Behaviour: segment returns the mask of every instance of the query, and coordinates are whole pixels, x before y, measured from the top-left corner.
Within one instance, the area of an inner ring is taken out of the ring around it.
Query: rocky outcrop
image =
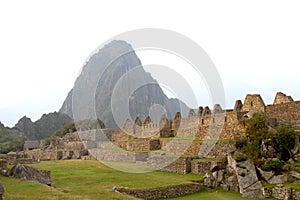
[[[32,167],[20,164],[16,164],[8,173],[8,176],[16,178],[20,178],[24,179],[28,181],[37,181],[37,182],[51,186],[51,173],[50,171],[42,170],[37,169]]]
[[[242,161],[238,162],[239,161],[234,160],[232,154],[228,154],[228,161],[229,165],[234,171],[238,181],[239,186],[239,190],[242,195],[242,197],[247,198],[263,198],[263,196],[262,189],[263,189],[262,185],[257,176],[255,165],[249,160]]]

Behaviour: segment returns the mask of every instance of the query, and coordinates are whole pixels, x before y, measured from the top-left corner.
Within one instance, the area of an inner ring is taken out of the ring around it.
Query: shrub
[[[268,134],[268,127],[267,120],[266,116],[262,113],[254,113],[253,117],[247,121],[246,134],[250,141],[255,140],[261,141],[261,140],[266,138]]]
[[[285,124],[280,124],[279,126],[275,128],[275,132],[274,130],[271,134],[272,145],[278,154],[281,160],[289,160],[289,159],[294,157],[292,150],[294,147],[295,146],[296,134],[295,130],[289,125]]]
[[[270,160],[265,163],[265,165],[263,165],[263,170],[270,171],[276,171],[274,172],[282,171],[283,166],[285,165],[285,162],[281,160],[275,159],[277,160]]]

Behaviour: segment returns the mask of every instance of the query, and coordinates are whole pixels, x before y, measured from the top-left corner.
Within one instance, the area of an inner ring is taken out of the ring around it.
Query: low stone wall
[[[163,167],[165,162],[166,163],[169,162],[175,159],[176,158],[170,157],[165,157],[160,156],[156,157],[151,157],[148,159],[147,166],[150,169],[160,170],[162,171],[173,172],[181,174],[186,174],[191,172],[191,164],[192,158],[186,157],[180,157],[172,163],[165,167]]]
[[[204,184],[194,183],[189,183],[191,184],[186,184],[171,186],[153,189],[137,190],[133,190],[122,188],[115,189],[119,192],[126,194],[131,195],[137,198],[139,198],[145,200],[154,200],[166,198],[173,198],[181,196],[195,193],[203,190],[206,188],[202,185]]]
[[[284,187],[285,186],[281,185],[282,184],[278,185],[274,188],[263,188],[263,194],[265,198],[273,198],[283,200],[287,200],[292,199],[296,200],[300,199],[300,191],[298,191],[294,189],[288,187]]]
[[[227,162],[225,161],[204,160],[198,159],[193,159],[191,163],[191,172],[195,174],[204,174],[212,171],[216,171],[221,169],[225,169],[227,164]]]
[[[173,140],[174,141],[163,140],[162,145],[162,149],[168,151],[166,152],[171,152],[175,154],[181,154],[184,152],[185,155],[190,155],[195,156],[193,155],[198,155],[201,149],[201,146],[205,145],[208,146],[212,145],[211,149],[205,157],[214,158],[221,158],[226,157],[227,153],[233,151],[235,147],[234,143],[229,141],[230,142],[225,142],[221,141],[214,144],[214,141],[208,141],[204,142],[200,141],[193,141],[185,140],[187,141]]]
[[[148,158],[148,153],[146,152],[129,152],[124,150],[124,151],[109,149],[91,149],[90,151],[89,149],[89,154],[93,156],[94,158],[98,160],[109,161],[129,162],[134,162],[132,163],[141,162],[146,162]]]
[[[146,139],[140,139],[142,140],[137,140],[125,141],[113,142],[116,144],[120,147],[126,150],[131,151],[146,151],[157,150],[161,148],[160,141],[157,139],[150,139],[152,140]]]
[[[34,161],[38,161],[57,160],[76,159],[80,159],[83,155],[84,156],[88,155],[88,151],[85,149],[81,149],[83,150],[35,150],[27,151],[24,153],[24,157],[32,159]]]

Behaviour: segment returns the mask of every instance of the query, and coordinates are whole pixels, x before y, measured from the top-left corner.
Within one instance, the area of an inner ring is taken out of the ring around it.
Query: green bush
[[[289,125],[285,124],[280,124],[279,126],[275,127],[275,131],[272,132],[270,138],[271,136],[272,144],[273,148],[275,149],[277,153],[279,158],[282,160],[289,160],[289,159],[294,157],[292,150],[294,147],[295,146],[296,134],[295,130]]]
[[[261,141],[261,140],[266,138],[268,135],[268,125],[266,116],[262,113],[258,112],[259,113],[254,113],[254,114],[251,119],[249,119],[246,123],[247,125],[246,130],[246,134],[250,141],[255,140]]]
[[[263,165],[263,170],[270,171],[276,171],[274,172],[282,171],[283,166],[285,165],[285,162],[281,160],[275,159],[277,160],[270,160],[265,163],[265,165]]]

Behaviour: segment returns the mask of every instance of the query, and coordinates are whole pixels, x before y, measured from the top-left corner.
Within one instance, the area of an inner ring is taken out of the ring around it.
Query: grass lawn
[[[30,165],[40,169],[51,170],[53,187],[49,187],[35,182],[28,182],[18,179],[9,178],[1,176],[2,181],[5,189],[5,194],[6,200],[15,199],[74,199],[135,199],[132,197],[112,192],[111,191],[112,187],[116,186],[126,186],[126,187],[139,189],[160,187],[190,182],[190,180],[197,180],[201,179],[201,176],[192,174],[182,175],[174,173],[162,172],[158,171],[149,173],[139,174],[126,173],[114,170],[105,166],[98,161],[68,160],[63,161],[49,161]]]
[[[53,200],[58,199],[73,200],[104,199],[125,200],[136,199],[132,197],[110,191],[113,186],[125,186],[130,188],[139,189],[160,187],[185,183],[187,183],[193,180],[200,180],[202,176],[192,174],[182,175],[174,173],[163,172],[157,171],[148,173],[134,174],[117,171],[106,166],[97,161],[69,160],[63,161],[50,161],[33,164],[31,166],[41,169],[50,170],[52,175],[52,183],[53,187],[48,186],[34,182],[28,182],[20,179],[8,178],[0,175],[5,191],[5,199],[8,200],[22,199],[39,200]],[[229,200],[233,199],[238,200],[242,199],[240,194],[232,192],[228,192],[221,190],[215,190],[211,192],[202,192],[174,199],[200,199]]]

